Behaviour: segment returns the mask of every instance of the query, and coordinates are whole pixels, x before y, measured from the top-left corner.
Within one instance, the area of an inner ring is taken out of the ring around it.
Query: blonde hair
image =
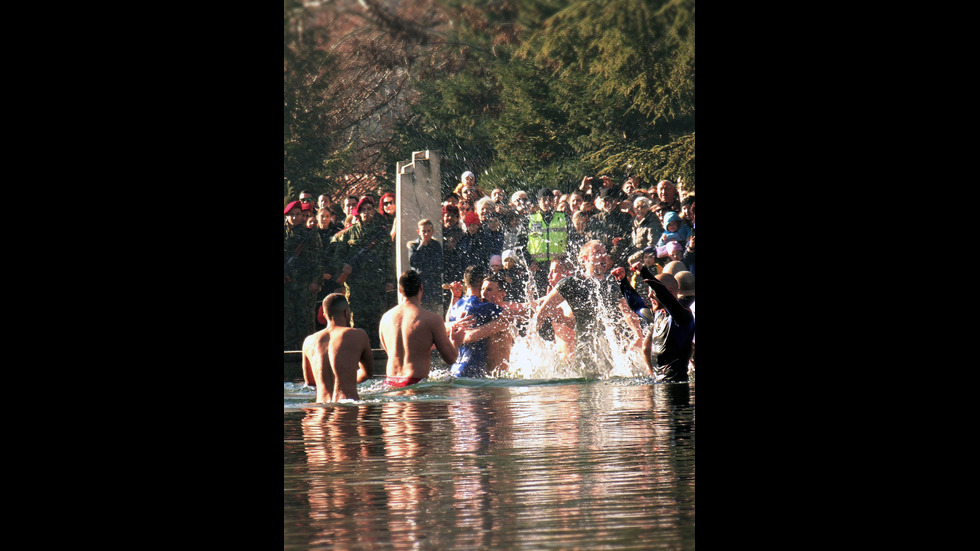
[[[487,196],[483,196],[474,203],[474,210],[479,213],[479,210],[488,204],[492,206],[495,205],[495,201],[491,197]]]
[[[434,224],[428,219],[422,219],[417,224],[419,228],[424,227],[422,226],[428,225],[434,228]]]

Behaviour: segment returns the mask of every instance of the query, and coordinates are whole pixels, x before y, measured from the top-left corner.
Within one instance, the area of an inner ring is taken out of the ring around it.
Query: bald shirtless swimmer
[[[327,328],[308,336],[304,341],[302,352],[304,380],[307,385],[315,386],[317,390],[317,403],[336,402],[342,400],[359,400],[357,385],[369,379],[373,376],[373,355],[367,333],[362,329],[350,327],[350,307],[344,295],[339,293],[333,293],[324,298],[322,305],[324,316],[327,320]]]
[[[400,276],[398,284],[399,292],[405,299],[402,303],[386,312],[380,322],[380,341],[388,357],[386,369],[386,384],[395,387],[403,387],[417,383],[428,376],[431,368],[431,354],[433,345],[447,365],[452,365],[457,359],[458,347],[461,343],[463,326],[457,327],[448,332],[441,316],[421,307],[421,296],[424,291],[420,275],[413,270],[408,270]]]

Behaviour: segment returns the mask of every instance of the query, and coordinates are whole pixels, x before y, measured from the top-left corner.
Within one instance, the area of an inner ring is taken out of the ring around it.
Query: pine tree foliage
[[[365,173],[390,186],[394,181],[393,167],[417,150],[437,150],[442,158],[443,189],[452,189],[464,170],[474,171],[482,188],[503,187],[507,192],[546,185],[570,191],[585,176],[638,174],[650,185],[661,179],[682,177],[689,193],[694,185],[694,0],[491,0],[477,4],[469,0],[422,0],[410,3],[387,0],[337,0],[321,4],[321,13],[331,7],[339,15],[317,25],[313,7],[302,7],[297,0],[285,0],[284,175],[297,189],[349,171]]]
[[[350,154],[350,144],[337,139],[337,124],[332,114],[336,109],[335,97],[330,91],[331,81],[337,70],[335,57],[323,48],[329,37],[326,27],[314,24],[311,14],[297,0],[284,0],[284,197],[296,199],[300,190],[319,188],[326,173],[343,169],[345,157]]]
[[[380,185],[390,189],[394,181],[392,153],[398,134],[395,130],[409,119],[408,107],[414,102],[418,92],[408,85],[412,74],[434,75],[445,69],[435,30],[445,23],[430,1],[394,4],[380,0],[335,0],[329,1],[285,0],[284,121],[287,126],[284,138],[284,172],[292,183],[284,191],[294,197],[290,190],[307,189],[315,194],[326,193],[338,199],[347,193],[377,192]]]
[[[694,183],[693,153],[694,113],[694,1],[613,0],[608,2],[575,1],[543,22],[542,29],[525,40],[514,56],[528,61],[549,78],[554,104],[569,120],[562,134],[582,163],[593,168],[595,173],[635,173],[650,181],[684,174],[689,189]]]

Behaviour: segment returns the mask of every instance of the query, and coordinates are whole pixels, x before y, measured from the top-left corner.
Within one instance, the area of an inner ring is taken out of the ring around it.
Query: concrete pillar
[[[417,223],[426,218],[433,222],[434,232],[433,238],[442,244],[440,157],[435,151],[414,151],[410,161],[396,163],[396,202],[398,214],[396,224],[397,229],[396,240],[396,277],[411,267],[408,243],[418,238]]]

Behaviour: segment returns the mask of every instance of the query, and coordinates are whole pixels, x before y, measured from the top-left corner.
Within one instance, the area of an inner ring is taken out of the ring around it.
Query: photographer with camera
[[[335,281],[345,286],[351,307],[354,327],[362,328],[368,333],[372,348],[380,348],[379,331],[379,322],[386,308],[386,294],[395,291],[394,245],[390,236],[390,226],[383,217],[377,215],[374,198],[364,195],[352,211],[354,222],[351,226],[336,234],[331,241],[327,268]]]
[[[591,218],[587,227],[587,232],[592,238],[600,241],[605,247],[612,261],[615,266],[628,266],[628,256],[632,253],[633,243],[632,239],[633,217],[619,209],[621,202],[619,198],[622,191],[615,187],[605,187],[600,190],[596,203],[600,210],[598,214]]]
[[[622,190],[616,187],[611,177],[604,175],[592,177],[585,176],[580,184],[579,189],[585,196],[586,200],[595,201],[600,195],[603,189],[614,189],[622,195],[621,199],[625,199],[625,195]]]

